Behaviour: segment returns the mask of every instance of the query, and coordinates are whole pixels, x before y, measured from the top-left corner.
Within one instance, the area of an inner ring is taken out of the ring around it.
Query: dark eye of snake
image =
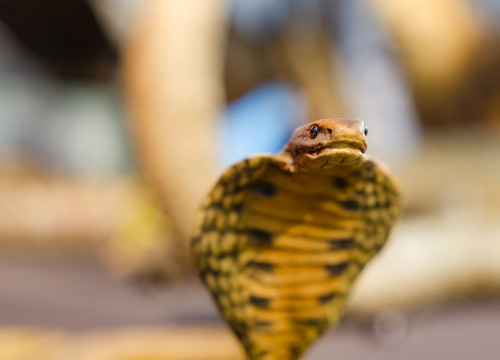
[[[368,134],[368,128],[365,124],[364,129],[364,135],[367,136]]]
[[[310,130],[310,135],[312,139],[316,138],[317,134],[318,136],[319,131],[319,127],[317,125],[313,125],[310,129],[309,132]]]

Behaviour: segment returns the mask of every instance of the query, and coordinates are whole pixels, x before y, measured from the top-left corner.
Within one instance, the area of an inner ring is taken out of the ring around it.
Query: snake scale
[[[316,338],[340,320],[349,291],[360,272],[372,257],[378,253],[385,243],[391,228],[400,213],[399,189],[393,178],[383,165],[365,156],[367,128],[362,121],[351,119],[329,119],[317,121],[298,128],[280,155],[258,155],[239,162],[226,170],[204,201],[196,217],[192,242],[192,253],[196,267],[203,281],[251,360],[297,360]]]

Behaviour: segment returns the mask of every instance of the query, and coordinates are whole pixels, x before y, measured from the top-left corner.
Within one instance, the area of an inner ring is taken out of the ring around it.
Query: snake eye
[[[367,136],[368,134],[368,128],[365,124],[364,126],[364,135]]]
[[[316,138],[317,134],[318,136],[319,131],[319,127],[317,125],[313,125],[313,127],[312,125],[310,129],[309,132],[310,130],[310,135],[312,139]]]

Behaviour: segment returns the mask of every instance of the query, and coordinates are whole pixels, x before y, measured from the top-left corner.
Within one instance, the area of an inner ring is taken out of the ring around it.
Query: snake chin
[[[348,147],[350,148],[334,147],[329,146],[325,148],[319,149],[313,152],[304,153],[298,156],[295,160],[298,171],[324,171],[325,169],[334,168],[340,166],[360,166],[366,159],[362,149]]]

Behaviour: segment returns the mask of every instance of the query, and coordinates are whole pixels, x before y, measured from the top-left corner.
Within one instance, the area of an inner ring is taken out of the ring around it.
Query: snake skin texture
[[[400,211],[398,190],[387,171],[368,158],[359,167],[336,167],[312,174],[298,171],[279,156],[263,155],[241,161],[226,171],[205,200],[196,218],[192,246],[192,251],[197,270],[213,297],[219,309],[244,347],[249,358],[253,360],[297,360],[311,343],[327,329],[338,323],[344,311],[344,304],[354,281],[364,266],[383,246]]]

